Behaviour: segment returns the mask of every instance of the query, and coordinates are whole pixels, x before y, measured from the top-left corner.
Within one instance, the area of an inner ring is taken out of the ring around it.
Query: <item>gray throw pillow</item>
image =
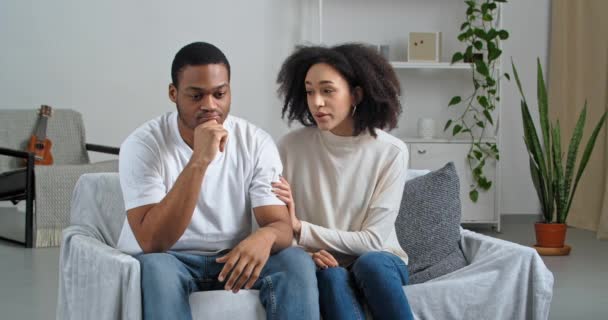
[[[442,168],[406,182],[399,213],[395,223],[397,236],[400,244],[408,255],[409,259],[408,267],[410,284],[421,283],[454,271],[467,265],[466,260],[460,246],[460,228],[461,210],[459,180],[454,164],[450,162]]]

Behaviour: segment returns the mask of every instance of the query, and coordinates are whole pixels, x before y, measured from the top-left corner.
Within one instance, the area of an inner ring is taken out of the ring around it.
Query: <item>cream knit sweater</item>
[[[280,140],[278,145],[284,167],[283,175],[291,185],[297,217],[303,221],[298,244],[309,251],[324,249],[333,254],[344,267],[349,264],[357,257],[369,251],[386,251],[401,257],[407,265],[408,257],[398,243],[394,225],[399,209],[406,177],[409,155],[406,145],[400,140],[381,130],[376,130],[378,137],[374,138],[367,132],[355,137],[344,137],[314,128],[302,128],[289,133]]]

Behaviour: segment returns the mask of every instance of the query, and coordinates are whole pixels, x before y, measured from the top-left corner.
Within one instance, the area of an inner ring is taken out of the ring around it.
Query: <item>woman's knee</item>
[[[324,269],[319,269],[316,273],[319,286],[326,287],[338,287],[349,283],[349,271],[342,267],[332,267]]]
[[[390,253],[382,252],[368,252],[359,257],[355,262],[352,269],[355,277],[365,276],[366,277],[381,277],[387,273],[395,269],[395,263],[392,258]]]

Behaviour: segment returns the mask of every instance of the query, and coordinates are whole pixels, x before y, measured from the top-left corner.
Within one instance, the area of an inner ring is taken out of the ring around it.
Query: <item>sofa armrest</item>
[[[28,158],[30,155],[30,153],[25,151],[20,150],[16,150],[8,148],[0,147],[0,155],[4,155],[8,156],[21,158],[28,159]]]
[[[118,155],[120,150],[120,148],[108,146],[93,144],[88,143],[84,145],[87,151],[91,151],[104,153]]]
[[[142,318],[141,307],[140,266],[137,260],[107,245],[99,240],[91,229],[85,226],[74,225],[64,229],[60,258],[57,319],[134,319],[138,320]]]

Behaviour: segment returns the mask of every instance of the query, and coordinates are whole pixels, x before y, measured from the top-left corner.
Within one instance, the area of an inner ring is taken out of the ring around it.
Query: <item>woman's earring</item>
[[[354,116],[356,112],[357,106],[358,105],[353,104],[353,107],[351,116]]]

